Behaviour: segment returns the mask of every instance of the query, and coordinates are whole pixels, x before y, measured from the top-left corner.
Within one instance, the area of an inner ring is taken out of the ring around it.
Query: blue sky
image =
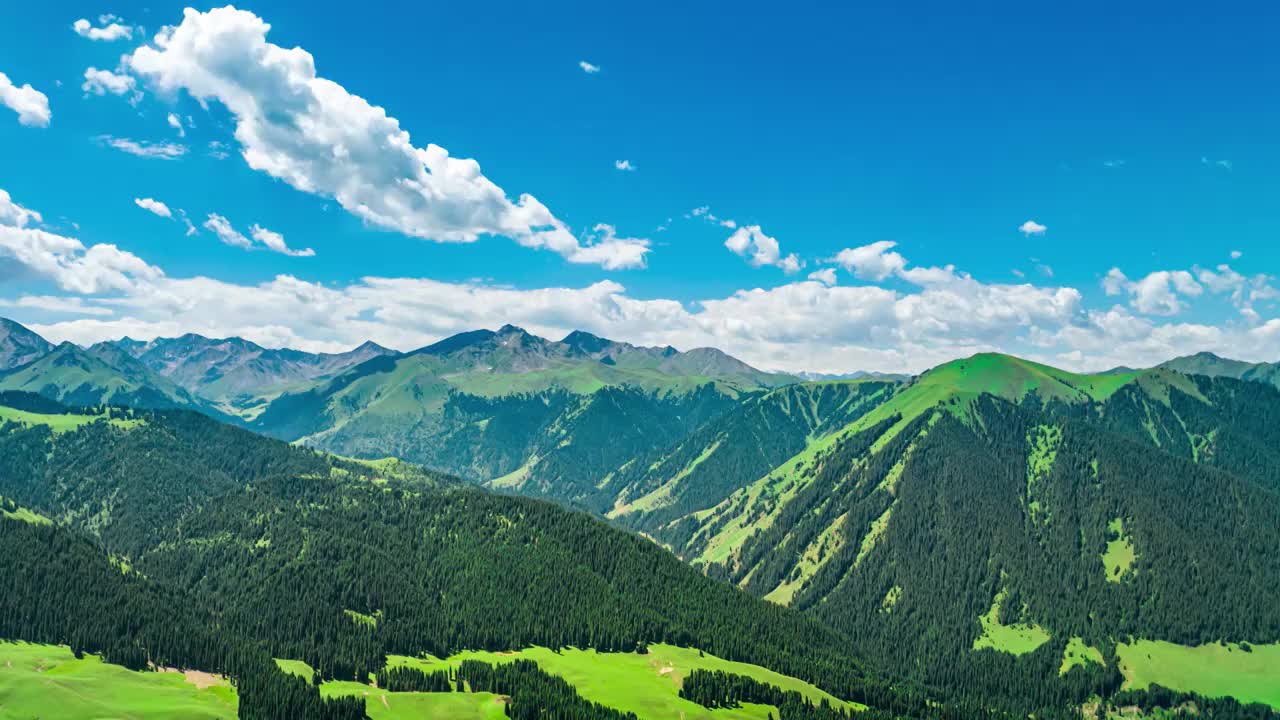
[[[0,183],[9,204],[41,214],[0,228],[0,311],[56,339],[90,342],[123,335],[238,334],[269,344],[336,350],[367,338],[405,349],[459,330],[515,322],[552,335],[578,327],[632,342],[717,346],[769,368],[916,370],[960,354],[995,348],[1077,368],[1148,363],[1203,348],[1260,359],[1280,357],[1280,329],[1270,275],[1280,259],[1280,142],[1280,51],[1270,37],[1280,11],[1267,3],[1174,7],[1164,4],[880,4],[834,9],[818,3],[748,6],[719,4],[445,4],[408,10],[395,3],[246,3],[236,12],[201,5],[185,18],[181,3],[39,3],[6,9],[0,28],[0,98]],[[479,179],[464,165],[420,169],[428,144],[479,163]],[[409,140],[387,144],[386,119],[380,106]],[[163,202],[169,219],[140,208],[145,198]],[[174,26],[173,41],[155,42],[163,26]]]

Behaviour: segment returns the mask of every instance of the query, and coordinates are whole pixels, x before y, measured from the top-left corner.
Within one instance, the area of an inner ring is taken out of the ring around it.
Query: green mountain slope
[[[845,640],[814,619],[764,602],[701,575],[648,541],[548,503],[489,494],[402,466],[346,461],[221,425],[193,412],[157,411],[136,414],[140,422],[125,428],[98,421],[61,433],[30,423],[0,425],[0,454],[12,460],[0,467],[0,494],[13,499],[85,535],[142,578],[190,599],[194,607],[218,608],[217,626],[231,636],[255,639],[275,656],[306,661],[325,678],[355,679],[382,666],[388,655],[448,655],[460,650],[512,650],[531,645],[629,651],[648,641],[694,646],[723,658],[751,662],[813,682],[845,700],[912,703],[911,695],[883,686],[845,651]]]
[[[638,454],[669,445],[746,398],[793,379],[760,372],[717,351],[699,350],[681,353],[669,348],[640,348],[578,332],[556,343],[507,325],[497,332],[479,331],[458,335],[404,356],[375,358],[311,389],[279,397],[251,426],[266,434],[343,454],[365,457],[395,455],[499,487],[577,503],[592,503],[602,477]]]
[[[1013,702],[1010,686],[1047,696],[1105,694],[1124,682],[1113,656],[1130,637],[1192,646],[1217,641],[1280,642],[1280,612],[1259,600],[1280,577],[1280,561],[1270,549],[1280,544],[1280,487],[1276,472],[1280,433],[1280,392],[1263,384],[1187,376],[1164,369],[1092,376],[1074,374],[1007,356],[983,355],[942,365],[895,389],[887,399],[707,509],[679,519],[678,551],[713,574],[778,603],[805,609],[850,636],[857,651],[923,683],[937,683],[974,701]],[[1093,647],[1104,664],[1066,661]],[[1063,665],[1077,670],[1058,679]]]
[[[795,384],[749,399],[720,418],[707,423],[671,447],[658,448],[636,456],[599,482],[596,508],[628,526],[640,529],[675,547],[682,548],[685,540],[680,531],[697,523],[677,523],[717,505],[733,492],[751,483],[829,433],[841,429],[887,399],[894,391],[895,383],[869,380]]]

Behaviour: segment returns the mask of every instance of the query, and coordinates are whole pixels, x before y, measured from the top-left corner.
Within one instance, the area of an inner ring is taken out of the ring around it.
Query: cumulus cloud
[[[1039,235],[1044,234],[1047,229],[1045,225],[1038,223],[1033,220],[1028,220],[1017,228],[1026,236]]]
[[[823,268],[809,273],[807,279],[819,282],[828,286],[834,286],[837,282],[836,271],[832,268]]]
[[[76,34],[91,40],[109,42],[124,39],[132,39],[134,28],[114,21],[119,18],[105,15],[99,18],[100,27],[94,27],[89,20],[82,18],[75,21],[72,27]]]
[[[585,264],[596,264],[607,270],[612,270],[645,267],[645,256],[649,250],[649,241],[645,239],[618,237],[614,226],[602,223],[596,225],[588,236],[586,244],[581,244],[564,256],[570,263]]]
[[[26,208],[14,202],[7,191],[0,189],[0,226],[24,227],[31,223],[42,223],[42,218],[40,213]]]
[[[369,339],[391,347],[409,350],[461,331],[513,322],[546,337],[559,337],[576,328],[644,345],[717,346],[761,368],[837,372],[859,369],[914,372],[956,357],[989,350],[1012,352],[1075,369],[1150,365],[1180,354],[1212,349],[1249,360],[1280,356],[1280,318],[1214,326],[1167,320],[1120,304],[1107,309],[1087,309],[1075,288],[982,282],[952,268],[915,268],[904,260],[892,264],[884,279],[914,277],[921,282],[905,291],[876,285],[838,286],[824,267],[806,279],[687,302],[634,295],[616,281],[603,281],[581,286],[520,289],[478,281],[448,282],[409,277],[365,277],[339,286],[280,275],[264,282],[234,283],[207,277],[172,277],[134,255],[110,245],[91,245],[39,229],[39,216],[0,193],[0,264],[53,283],[63,294],[21,292],[21,283],[6,283],[0,301],[50,340],[86,343],[128,335],[141,339],[195,332],[211,336],[240,335],[267,346],[324,351],[344,350]],[[1196,272],[1190,281],[1171,272],[1164,282],[1180,296],[1197,284],[1203,292],[1227,295],[1256,281],[1221,266]],[[209,229],[264,248],[261,226],[252,226],[247,238],[216,214]],[[65,320],[40,323],[23,316],[23,310],[72,314]],[[1117,271],[1110,275],[1118,293],[1128,296],[1139,284]],[[605,240],[612,229],[602,228],[593,233]],[[872,255],[896,253],[890,244]],[[922,275],[936,276],[942,282],[924,282]]]
[[[629,160],[624,159],[620,160],[616,160],[614,164],[617,170],[626,171],[634,171],[636,168]]]
[[[1170,271],[1155,271],[1136,281],[1130,279],[1118,268],[1113,267],[1102,280],[1103,291],[1110,296],[1129,294],[1131,307],[1144,314],[1171,316],[1180,313],[1186,306],[1183,298],[1202,295],[1203,288],[1189,272],[1180,270]]]
[[[103,135],[96,138],[99,143],[132,155],[149,159],[176,160],[187,153],[187,147],[176,143],[141,141],[107,135]]]
[[[136,79],[131,76],[106,70],[101,70],[94,67],[88,67],[84,73],[84,82],[81,87],[84,92],[101,96],[109,94],[120,96],[133,93],[133,98],[137,100],[136,87]]]
[[[164,274],[157,268],[149,265],[136,256],[111,244],[96,244],[87,248],[78,240],[29,226],[32,221],[40,222],[38,214],[16,205],[6,192],[0,191],[0,259],[15,263],[28,272],[51,281],[65,291],[88,294],[116,291],[136,291],[143,284],[159,279]]]
[[[281,234],[269,230],[255,223],[250,229],[251,237],[271,251],[294,257],[311,257],[315,255],[314,249],[306,248],[299,250],[290,249]]]
[[[842,249],[831,260],[840,265],[860,279],[875,282],[880,282],[902,271],[906,265],[906,259],[900,254],[892,250],[898,243],[891,241],[878,241],[859,247]]]
[[[150,198],[135,198],[134,201],[137,206],[154,214],[161,217],[172,219],[173,215],[168,206],[163,202]]]
[[[29,84],[25,84],[20,87],[15,85],[5,73],[0,72],[0,103],[6,106],[18,114],[18,121],[22,126],[47,127],[51,119],[51,113],[46,95],[35,89]]]
[[[578,65],[582,71],[588,74],[595,74],[601,72],[601,67],[584,60],[578,62]]]
[[[175,113],[169,113],[167,116],[167,122],[170,127],[177,130],[179,137],[185,137],[185,130],[180,118]]]
[[[370,224],[420,238],[443,242],[473,242],[483,235],[506,236],[529,248],[548,249],[570,259],[591,257],[610,267],[639,267],[649,249],[647,243],[623,248],[620,241],[609,245],[618,252],[610,255],[597,248],[584,248],[569,228],[535,197],[524,193],[514,200],[482,173],[476,160],[453,157],[440,145],[415,146],[396,118],[335,82],[317,75],[313,56],[301,48],[286,49],[266,41],[271,26],[252,13],[227,7],[203,13],[187,8],[180,24],[157,33],[154,46],[144,46],[125,58],[124,64],[164,94],[184,91],[202,103],[219,102],[232,114],[241,154],[250,167],[279,179],[299,190],[335,199],[345,209]]]
[[[789,274],[797,272],[804,266],[795,253],[782,257],[778,240],[765,234],[759,225],[751,225],[738,228],[724,243],[725,247],[737,255],[746,257],[754,267],[771,266],[779,267]]]
[[[1210,292],[1217,295],[1226,295],[1243,316],[1252,322],[1258,322],[1261,318],[1255,307],[1256,303],[1273,300],[1280,296],[1280,292],[1272,284],[1273,278],[1265,274],[1260,274],[1249,277],[1242,275],[1226,264],[1220,264],[1214,269],[1195,268],[1196,278]]]

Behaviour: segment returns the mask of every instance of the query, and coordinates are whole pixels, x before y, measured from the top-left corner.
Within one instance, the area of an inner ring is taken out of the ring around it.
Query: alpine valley
[[[1168,716],[1267,717],[1280,707],[1280,395],[1273,368],[1199,354],[1151,368],[1084,376],[997,353],[951,361],[915,377],[869,376],[812,380],[760,371],[716,350],[637,347],[577,331],[556,342],[510,327],[464,333],[405,354],[367,343],[347,353],[322,355],[200,336],[55,346],[15,322],[0,320],[0,534],[3,538],[0,655],[30,676],[0,681],[0,715],[57,696],[72,704],[96,682],[117,688],[114,705],[84,710],[150,717],[335,717],[780,718]],[[148,670],[169,667],[211,678],[194,684]]]

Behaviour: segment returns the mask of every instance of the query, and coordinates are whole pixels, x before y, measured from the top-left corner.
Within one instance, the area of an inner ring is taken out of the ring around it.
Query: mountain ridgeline
[[[228,638],[311,664],[325,678],[364,678],[396,655],[571,646],[623,652],[661,641],[755,663],[819,684],[837,697],[901,716],[1103,717],[1118,705],[1229,717],[1263,717],[1280,705],[1280,613],[1273,601],[1280,576],[1280,404],[1276,367],[1195,354],[1154,368],[1082,375],[1004,355],[980,353],[910,378],[868,375],[812,381],[758,371],[718,351],[636,347],[577,331],[555,342],[513,327],[464,333],[406,354],[366,345],[339,356],[270,351],[242,340],[180,339],[55,347],[7,325],[0,347],[11,366],[0,371],[0,494],[52,519],[60,531],[134,567],[147,581],[213,615]],[[688,693],[716,707],[768,696],[792,718],[823,711],[758,681],[724,672],[699,675]],[[515,495],[551,500],[586,514]]]

